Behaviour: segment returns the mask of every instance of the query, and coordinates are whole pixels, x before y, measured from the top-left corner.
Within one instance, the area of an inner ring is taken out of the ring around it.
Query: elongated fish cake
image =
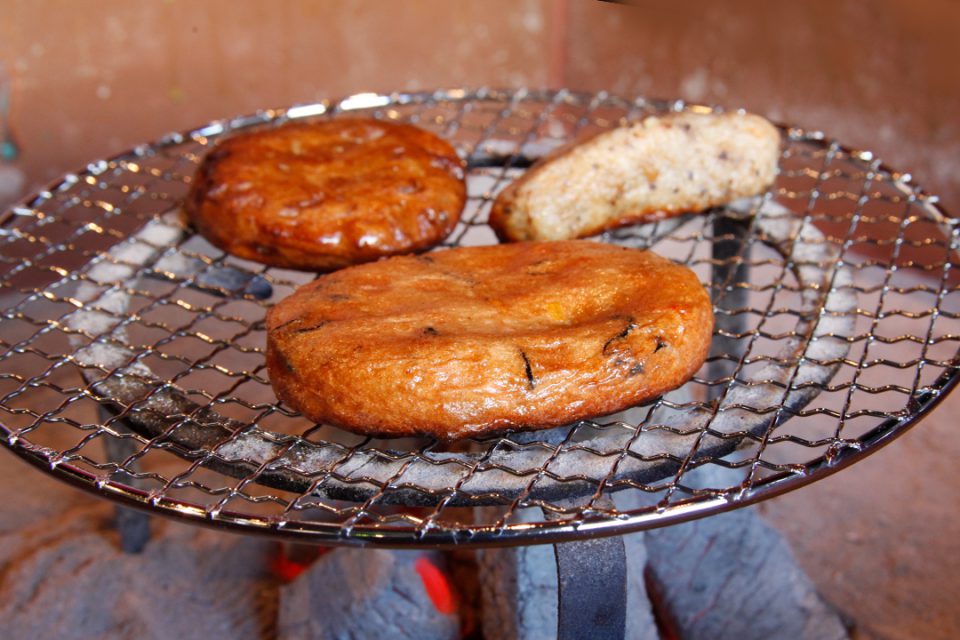
[[[298,123],[237,135],[221,142],[203,159],[184,207],[188,217],[201,234],[216,246],[237,256],[274,266],[319,271],[327,271],[388,256],[423,250],[440,242],[457,224],[466,199],[463,163],[448,142],[414,126],[363,118],[344,118],[312,123]]]
[[[495,201],[490,214],[490,224],[502,241],[555,240],[585,237],[628,224],[646,222],[720,205],[735,199],[764,192],[776,177],[781,138],[776,128],[760,116],[736,113],[720,114],[681,113],[649,118],[595,136],[535,165],[526,174],[506,188]]]
[[[540,429],[611,413],[656,397],[684,383],[704,363],[713,328],[712,304],[693,271],[650,252],[587,241],[521,243],[451,249],[418,256],[397,257],[328,274],[304,286],[272,308],[267,315],[267,362],[271,382],[279,398],[315,422],[331,423],[359,433],[388,436],[427,435],[446,440],[512,429]]]

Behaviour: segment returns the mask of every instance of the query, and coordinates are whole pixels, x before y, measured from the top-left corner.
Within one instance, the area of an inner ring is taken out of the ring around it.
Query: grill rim
[[[889,420],[870,431],[875,437],[864,450],[845,449],[832,463],[822,462],[811,474],[775,476],[757,483],[757,489],[734,501],[723,497],[697,498],[677,502],[667,515],[648,513],[616,519],[588,520],[572,523],[565,522],[528,524],[521,530],[506,528],[487,531],[475,529],[465,533],[432,530],[411,540],[410,531],[383,528],[344,536],[340,525],[321,526],[317,523],[295,523],[281,527],[258,521],[227,510],[219,511],[216,519],[210,518],[204,511],[189,504],[169,498],[151,502],[148,493],[131,487],[109,483],[98,488],[95,477],[75,468],[58,465],[52,468],[46,457],[25,447],[7,447],[20,458],[61,481],[95,495],[144,512],[236,534],[253,535],[274,539],[315,544],[402,549],[413,546],[441,549],[453,549],[469,544],[478,548],[488,548],[569,542],[585,538],[622,535],[678,524],[744,507],[779,496],[835,474],[884,447],[923,420],[960,382],[960,376],[942,376],[950,379],[938,395],[932,394],[920,413],[907,420]],[[960,355],[955,361],[960,365]]]
[[[767,477],[733,498],[727,495],[710,497],[698,496],[676,501],[665,511],[614,518],[598,518],[524,525],[523,529],[506,527],[493,530],[473,529],[468,531],[428,530],[421,533],[380,526],[344,535],[340,523],[322,527],[320,523],[289,522],[284,524],[261,522],[225,509],[214,516],[192,505],[167,497],[157,500],[147,493],[114,481],[100,482],[97,477],[71,465],[57,463],[39,447],[28,446],[28,442],[0,439],[7,447],[32,464],[73,485],[134,507],[220,528],[314,542],[402,547],[417,544],[444,546],[468,543],[489,546],[557,542],[592,536],[613,535],[672,524],[758,502],[828,476],[875,452],[921,421],[959,382],[960,348],[951,361],[951,367],[925,388],[931,389],[907,418],[888,419],[857,439],[866,443],[861,449],[843,448],[833,457],[822,456],[802,474],[783,472]],[[213,121],[199,127],[163,136],[155,141],[89,164],[82,170],[53,181],[48,188],[25,198],[0,217],[0,225],[7,225],[19,206],[32,206],[47,195],[71,187],[81,175],[90,174],[95,166],[129,157],[145,147],[163,148],[176,145],[210,127],[227,122],[228,128],[283,122],[291,111],[321,104],[328,113],[331,104],[342,105],[358,96],[349,96],[338,101],[327,100],[279,109],[261,110],[247,116]],[[897,189],[940,218],[937,222],[952,225],[956,219],[940,206],[935,196],[930,196],[912,181],[910,174],[899,173],[875,159],[870,152],[847,147],[819,132],[780,124],[781,131],[790,138],[838,149],[860,160],[871,160],[876,168],[888,174]],[[578,96],[580,100],[595,99],[607,94],[546,90],[528,91],[453,89],[427,92],[378,94],[357,94],[365,98],[379,98],[404,104],[433,100],[462,101],[508,96],[516,99],[555,99],[559,95]],[[624,103],[651,105],[673,111],[692,109],[724,110],[678,101],[638,98]]]

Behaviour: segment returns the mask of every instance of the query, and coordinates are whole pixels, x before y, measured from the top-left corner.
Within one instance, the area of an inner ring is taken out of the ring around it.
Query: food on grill
[[[313,123],[298,123],[229,137],[209,153],[198,170],[185,206],[187,215],[200,233],[216,246],[239,257],[286,268],[327,271],[396,254],[423,250],[437,244],[455,227],[465,202],[464,165],[452,147],[440,138],[413,126],[369,119],[347,118]]]
[[[339,425],[356,432],[389,436],[428,435],[447,440],[511,429],[540,429],[617,411],[662,394],[684,383],[705,360],[714,323],[711,302],[694,272],[650,252],[585,241],[566,241],[459,248],[417,256],[404,256],[342,270],[305,285],[271,309],[267,316],[267,361],[271,382],[279,398],[312,420]]]
[[[503,191],[495,201],[490,214],[490,224],[502,241],[557,240],[589,236],[623,225],[651,221],[720,205],[735,199],[764,192],[775,179],[781,138],[777,129],[762,117],[738,113],[720,114],[679,113],[650,118],[609,131],[543,160]]]

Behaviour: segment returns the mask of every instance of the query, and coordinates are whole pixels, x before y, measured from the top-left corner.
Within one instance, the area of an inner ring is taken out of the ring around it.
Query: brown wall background
[[[823,130],[852,146],[874,150],[891,166],[912,173],[928,190],[941,195],[948,209],[960,212],[960,182],[953,177],[960,168],[960,3],[956,0],[796,0],[789,2],[747,0],[669,2],[639,1],[627,6],[589,0],[290,0],[209,0],[197,3],[180,0],[0,0],[0,59],[12,81],[11,125],[23,152],[17,163],[30,189],[89,162],[170,131],[192,127],[215,118],[362,91],[408,90],[458,86],[561,87],[684,99],[751,109],[780,121]]]

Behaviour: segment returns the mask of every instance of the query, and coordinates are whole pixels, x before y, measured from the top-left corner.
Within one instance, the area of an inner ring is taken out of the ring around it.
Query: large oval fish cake
[[[505,189],[495,201],[490,214],[490,224],[502,241],[555,240],[584,237],[629,224],[647,222],[689,212],[698,212],[739,198],[763,193],[776,178],[781,138],[778,129],[759,116],[738,113],[716,114],[679,113],[645,119],[603,133],[541,161]]]
[[[234,255],[273,266],[320,271],[328,271],[386,256],[423,250],[440,242],[455,227],[466,200],[463,163],[448,142],[414,126],[370,119],[347,118],[309,123],[297,123],[233,136],[218,144],[201,163],[185,205],[186,214],[201,234],[216,246]]]
[[[512,429],[540,429],[615,412],[660,395],[686,382],[703,363],[711,341],[713,314],[710,299],[693,271],[650,252],[585,241],[569,241],[458,248],[417,256],[397,257],[324,275],[275,305],[267,314],[267,360],[271,383],[280,399],[314,421],[338,425],[358,433],[388,436],[427,435],[446,440]]]

